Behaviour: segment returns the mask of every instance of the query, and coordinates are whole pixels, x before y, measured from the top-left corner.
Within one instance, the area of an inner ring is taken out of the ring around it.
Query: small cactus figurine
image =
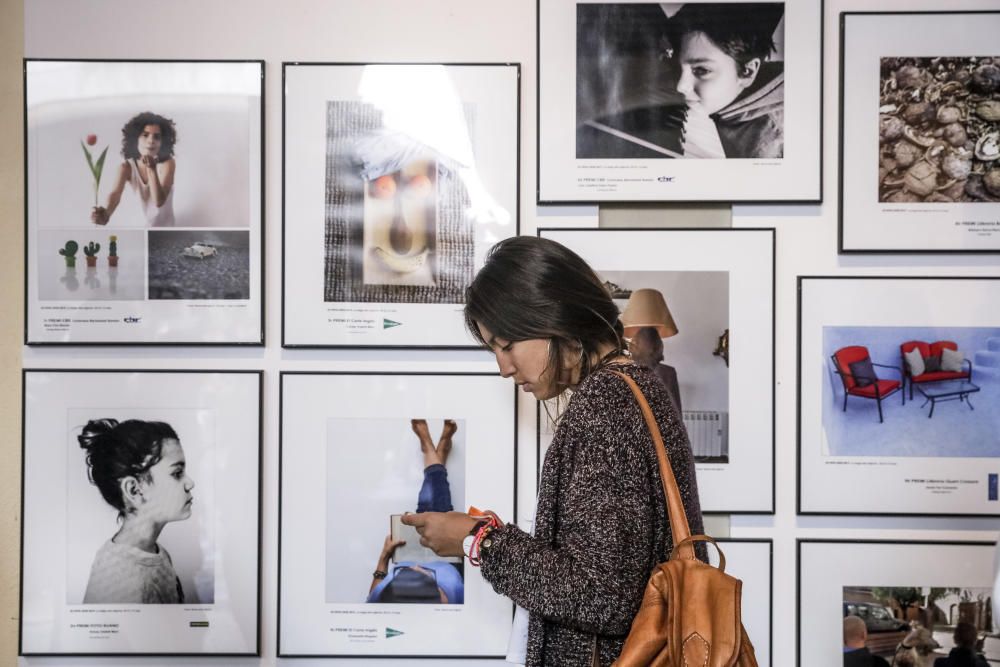
[[[84,248],[84,252],[86,256],[86,262],[88,267],[96,267],[96,262],[97,258],[96,256],[100,249],[100,244],[90,241]]]
[[[118,263],[117,246],[117,235],[111,235],[109,241],[109,248],[108,263],[110,267],[117,267]]]
[[[65,247],[58,251],[60,255],[64,256],[66,266],[70,268],[75,267],[75,256],[78,249],[78,244],[72,240],[66,242]]]

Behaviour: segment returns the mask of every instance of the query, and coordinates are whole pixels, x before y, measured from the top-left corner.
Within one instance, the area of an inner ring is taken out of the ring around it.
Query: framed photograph
[[[995,409],[1000,390],[1000,278],[803,276],[799,278],[799,425],[799,512],[803,514],[884,514],[1000,516],[1000,462],[1000,414]]]
[[[259,561],[260,519],[261,371],[24,370],[20,655],[259,655],[260,578]]]
[[[180,344],[263,344],[263,61],[154,61],[26,59],[25,64],[26,271],[25,342],[29,344]]]
[[[441,558],[419,545],[419,536],[398,521],[402,513],[427,511],[466,511],[469,506],[492,510],[507,522],[516,518],[516,394],[509,381],[494,373],[283,373],[281,377],[281,444],[278,657],[502,657],[506,650],[513,607],[511,601],[497,595],[476,569],[462,559]]]
[[[284,63],[283,299],[282,332],[284,347],[339,347],[452,348],[473,347],[461,316],[465,290],[493,243],[518,233],[520,65],[513,64],[414,64]]]
[[[1000,253],[1000,50],[996,39],[1000,26],[1000,11],[927,11],[923,12],[843,12],[840,16],[840,161],[839,249],[841,253]]]
[[[878,664],[858,659],[868,655],[877,656],[894,665],[932,665],[951,657],[947,664],[993,664],[1000,661],[1000,639],[994,631],[992,615],[994,542],[853,541],[798,539],[797,664]]]
[[[809,0],[656,3],[639,0],[538,0],[539,105],[538,110],[538,203],[579,203],[659,201],[787,202],[821,200],[821,158],[822,4]]]
[[[580,255],[599,274],[618,305],[634,359],[653,368],[664,381],[684,422],[695,457],[702,511],[712,513],[773,513],[774,507],[774,264],[775,233],[773,229],[542,229],[537,234],[561,243]],[[550,406],[539,413],[539,462],[543,458],[554,433]]]
[[[726,559],[726,572],[742,581],[742,598],[741,605],[742,621],[753,646],[758,665],[765,667],[772,665],[772,641],[773,551],[773,542],[769,539],[743,538],[718,538],[717,541]],[[719,566],[718,553],[711,545],[707,545],[711,565]]]

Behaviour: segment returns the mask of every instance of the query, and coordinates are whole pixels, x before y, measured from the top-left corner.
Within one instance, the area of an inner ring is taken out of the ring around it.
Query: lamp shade
[[[625,337],[631,337],[640,329],[646,327],[654,327],[662,339],[678,334],[678,329],[664,299],[662,293],[655,289],[643,288],[633,291],[621,316]]]

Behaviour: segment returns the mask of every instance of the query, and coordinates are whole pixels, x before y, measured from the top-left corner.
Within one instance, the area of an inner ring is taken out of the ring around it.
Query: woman
[[[677,413],[660,380],[648,369],[629,362],[616,307],[594,271],[576,254],[551,240],[516,236],[496,244],[468,290],[464,317],[471,333],[494,353],[501,374],[543,401],[573,390],[545,459],[539,489],[533,535],[508,522],[490,530],[473,517],[459,512],[408,514],[403,521],[418,527],[423,543],[442,555],[461,555],[469,531],[477,530],[482,575],[495,589],[529,612],[526,665],[592,665],[595,649],[600,665],[610,665],[620,652],[653,567],[667,558],[671,537],[653,443],[635,399],[625,381],[611,371],[616,370],[633,377],[645,395],[658,422],[694,535],[703,531],[691,450]]]
[[[90,218],[94,224],[107,225],[118,206],[127,183],[136,196],[148,225],[154,227],[173,226],[175,222],[172,201],[176,163],[173,150],[177,139],[176,129],[172,120],[151,112],[142,112],[129,120],[122,129],[122,145],[121,154],[124,159],[119,168],[113,188],[104,207],[94,206]]]

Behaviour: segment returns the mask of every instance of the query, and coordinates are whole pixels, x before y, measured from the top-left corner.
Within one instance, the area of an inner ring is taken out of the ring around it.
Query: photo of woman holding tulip
[[[25,123],[27,343],[260,343],[263,337],[262,276],[263,254],[263,61],[158,61],[26,59],[25,64]],[[235,306],[201,305],[200,317],[191,319],[188,302],[223,299],[244,302]],[[101,318],[88,312],[96,301],[101,301]],[[184,244],[154,244],[168,235]],[[222,274],[226,281],[209,280]]]
[[[154,227],[173,226],[175,222],[173,207],[173,187],[176,164],[173,150],[178,137],[174,121],[149,111],[137,114],[128,121],[122,129],[122,144],[121,153],[123,160],[118,171],[117,178],[104,206],[95,205],[91,214],[91,221],[98,225],[107,225],[119,203],[126,184],[134,194],[149,225]],[[88,152],[87,156],[95,175],[95,200],[97,195],[101,172],[107,149],[106,147],[97,163],[93,163]],[[90,144],[93,137],[96,141],[95,135],[89,135],[86,142]]]
[[[28,61],[26,83],[28,142],[29,216],[41,227],[92,227],[96,225],[117,228],[184,227],[251,228],[260,217],[260,73],[255,63],[80,61]]]

